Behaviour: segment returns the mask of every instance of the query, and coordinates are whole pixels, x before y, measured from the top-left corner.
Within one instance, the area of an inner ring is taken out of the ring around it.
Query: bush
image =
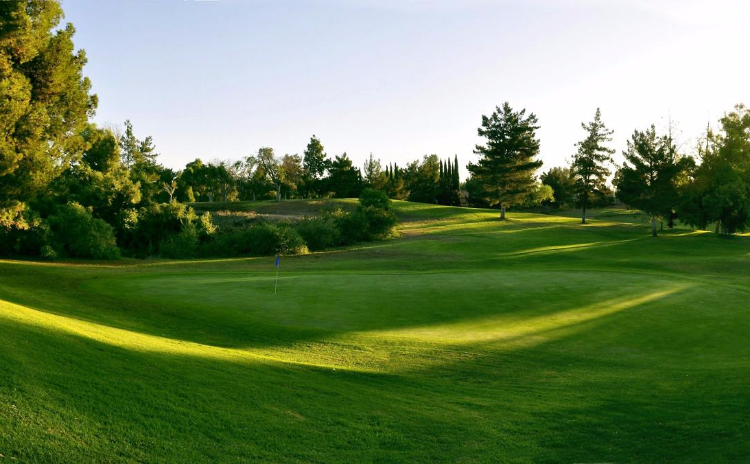
[[[205,242],[216,231],[207,212],[199,218],[192,208],[177,202],[155,204],[142,208],[135,217],[129,213],[124,221],[125,227],[123,241],[125,245],[135,256],[142,257],[160,255],[167,257],[190,257],[196,255],[200,243]]]
[[[296,226],[297,231],[307,245],[308,248],[313,251],[318,251],[339,245],[341,241],[341,231],[334,217],[323,217],[321,218],[307,218],[299,222]]]
[[[340,245],[347,245],[362,241],[366,241],[368,236],[368,221],[366,216],[359,209],[354,212],[341,214],[335,219],[340,230]]]
[[[200,242],[196,228],[193,224],[189,224],[182,229],[179,233],[166,237],[159,245],[159,255],[164,258],[178,259],[196,257]]]
[[[390,211],[391,201],[385,192],[368,188],[363,190],[360,196],[359,201],[360,206],[367,208],[368,207]]]
[[[58,255],[83,258],[104,259],[118,259],[120,255],[112,227],[103,220],[94,218],[89,210],[77,203],[69,203],[58,208],[56,213],[47,219],[50,235],[50,246],[53,250],[46,247],[40,248],[48,258],[54,257]]]
[[[250,255],[257,256],[270,255],[279,253],[286,254],[303,254],[308,251],[305,241],[294,228],[287,224],[278,224],[262,222],[243,228],[234,228],[226,230],[216,235],[213,240],[207,243],[203,248],[203,254],[207,256],[245,256]]]
[[[393,234],[393,230],[398,222],[397,218],[393,212],[372,206],[359,206],[357,214],[362,216],[367,227],[365,233],[364,240],[368,241],[377,240],[381,240],[386,238]]]

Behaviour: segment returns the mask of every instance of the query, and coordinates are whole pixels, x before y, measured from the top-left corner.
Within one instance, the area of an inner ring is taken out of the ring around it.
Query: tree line
[[[725,235],[745,231],[750,224],[750,110],[741,103],[720,119],[718,129],[708,128],[696,147],[694,156],[683,152],[677,147],[670,127],[666,134],[659,134],[654,124],[642,130],[635,129],[623,150],[624,164],[616,166],[613,161],[615,150],[610,145],[613,132],[604,125],[600,109],[596,110],[592,121],[581,124],[584,135],[566,167],[554,167],[535,177],[542,164],[538,158],[540,147],[536,132],[539,128],[537,116],[524,110],[514,111],[507,102],[488,116],[483,116],[478,135],[487,141],[482,145],[477,145],[474,152],[480,156],[478,162],[469,164],[470,177],[464,185],[472,202],[499,208],[503,219],[507,208],[528,206],[539,203],[553,207],[576,206],[581,208],[581,222],[585,224],[587,208],[609,204],[614,198],[649,215],[653,235],[657,236],[657,221],[667,221],[669,227],[673,227],[676,220],[693,227],[704,229],[713,226],[717,232]],[[608,178],[614,173],[612,184],[614,191],[608,186]]]
[[[357,167],[345,152],[332,158],[328,156],[320,140],[314,134],[302,154],[277,156],[271,147],[261,147],[257,153],[238,161],[214,161],[206,163],[200,158],[188,163],[183,170],[173,174],[174,180],[165,186],[175,199],[185,202],[208,201],[249,201],[275,199],[349,198],[358,197],[363,190],[369,188],[386,192],[391,199],[415,201],[445,205],[460,205],[460,182],[458,157],[441,159],[436,155],[429,155],[400,167],[396,162],[384,165],[371,154],[362,167]]]
[[[304,252],[361,241],[378,240],[390,235],[396,223],[387,194],[366,188],[387,178],[372,159],[364,179],[345,154],[328,161],[318,141],[312,139],[303,161],[297,156],[276,157],[271,148],[261,148],[256,155],[235,164],[191,162],[180,173],[160,165],[152,137],[137,138],[130,120],[122,127],[99,127],[91,122],[99,100],[91,91],[91,82],[82,73],[87,58],[83,50],[75,51],[72,39],[75,30],[71,24],[57,28],[64,14],[58,1],[44,1],[0,1],[0,197],[0,255],[28,255],[46,258],[67,257],[115,259],[124,254],[136,257],[158,256],[169,257],[215,256]],[[351,211],[332,210],[318,218],[292,223],[253,223],[217,226],[208,213],[199,216],[186,202],[266,195],[272,190],[277,196],[299,191],[301,195],[318,196],[333,189],[335,196],[360,196],[360,204]]]

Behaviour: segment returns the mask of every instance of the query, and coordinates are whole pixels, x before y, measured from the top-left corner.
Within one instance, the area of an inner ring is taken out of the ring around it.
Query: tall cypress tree
[[[457,153],[454,158],[454,162],[453,183],[453,188],[458,191],[460,191],[460,182],[459,167]]]
[[[587,132],[587,137],[582,141],[577,143],[578,151],[573,157],[571,168],[575,174],[582,205],[582,224],[586,224],[586,212],[589,196],[597,190],[603,190],[606,179],[610,172],[605,163],[611,162],[611,156],[616,151],[603,145],[612,140],[613,131],[606,128],[601,119],[601,113],[598,107],[593,121],[587,124],[581,123],[582,128]]]
[[[505,219],[505,212],[507,208],[526,202],[535,189],[535,172],[542,166],[542,162],[537,160],[540,145],[536,133],[538,120],[533,113],[526,116],[526,110],[514,111],[506,101],[501,108],[497,107],[491,116],[482,116],[482,125],[478,130],[478,135],[486,139],[486,145],[477,145],[474,152],[480,155],[479,161],[468,165],[469,170],[482,187],[481,196],[492,206],[499,206],[501,210],[501,219]]]

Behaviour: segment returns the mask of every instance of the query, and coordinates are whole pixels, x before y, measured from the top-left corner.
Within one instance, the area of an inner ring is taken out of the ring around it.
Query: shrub
[[[318,251],[338,245],[341,240],[341,232],[338,224],[335,218],[330,216],[319,218],[307,218],[299,222],[296,226],[297,231],[307,245],[308,248],[313,251]]]
[[[178,233],[166,237],[159,245],[159,255],[164,258],[171,258],[175,259],[196,257],[200,241],[196,227],[192,224],[188,224]]]
[[[209,242],[203,246],[203,255],[208,256],[237,256],[250,255],[259,256],[279,253],[288,254],[302,254],[308,251],[304,241],[297,231],[288,224],[278,224],[262,222],[242,228],[232,228],[219,233]]]
[[[114,232],[111,226],[103,220],[94,218],[89,210],[77,203],[71,203],[58,207],[56,213],[47,219],[50,235],[50,246],[55,253],[43,246],[41,250],[48,257],[54,257],[58,255],[83,258],[104,259],[119,259],[120,251],[116,244]]]
[[[188,257],[193,256],[197,253],[198,245],[206,240],[216,231],[207,212],[199,218],[192,208],[177,202],[155,204],[142,208],[134,218],[130,213],[125,219],[124,242],[129,250],[136,256],[142,257],[156,255],[163,255],[167,257]]]
[[[349,213],[345,213],[341,214],[336,217],[336,222],[340,231],[340,245],[346,245],[367,240],[368,234],[368,221],[366,216],[359,210]]]
[[[393,232],[393,230],[397,223],[397,218],[393,212],[372,206],[360,206],[356,214],[361,215],[367,227],[366,228],[363,240],[371,241],[384,239],[390,236]]]
[[[359,201],[360,206],[365,207],[372,207],[388,211],[390,211],[391,201],[385,192],[368,188],[363,190],[360,196]]]

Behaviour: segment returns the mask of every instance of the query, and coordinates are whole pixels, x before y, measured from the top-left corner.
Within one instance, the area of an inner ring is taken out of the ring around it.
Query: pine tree
[[[526,116],[526,110],[514,111],[506,101],[501,108],[497,107],[495,112],[490,116],[482,116],[482,126],[478,130],[478,135],[487,139],[486,145],[477,145],[474,152],[481,156],[477,164],[469,164],[468,169],[481,185],[481,196],[492,206],[499,206],[501,210],[501,219],[505,219],[506,208],[525,203],[535,190],[535,171],[541,167],[542,162],[535,159],[539,153],[539,141],[536,134],[538,120],[533,113]]]
[[[693,164],[691,158],[679,156],[670,136],[658,137],[654,125],[645,131],[635,131],[627,144],[627,150],[622,153],[627,162],[618,170],[615,180],[618,198],[627,204],[643,211],[651,216],[652,236],[657,236],[656,220],[665,216],[670,217],[678,202],[677,182],[683,173]]]
[[[97,105],[97,97],[90,94],[91,82],[81,74],[87,60],[83,50],[75,52],[72,37],[76,31],[70,23],[58,29],[63,13],[58,1],[44,1],[0,1],[0,100],[2,107],[0,114],[0,227],[13,227],[23,229],[27,226],[24,216],[28,203],[47,190],[51,183],[81,157],[86,146],[82,134]]]
[[[598,107],[593,121],[587,124],[581,123],[582,128],[587,132],[587,137],[582,141],[576,144],[578,151],[573,157],[571,168],[575,174],[582,205],[582,224],[586,224],[586,211],[590,195],[598,191],[602,191],[606,188],[605,183],[610,172],[605,163],[611,162],[611,156],[616,151],[603,145],[611,141],[613,131],[606,128],[601,119],[601,113]]]

